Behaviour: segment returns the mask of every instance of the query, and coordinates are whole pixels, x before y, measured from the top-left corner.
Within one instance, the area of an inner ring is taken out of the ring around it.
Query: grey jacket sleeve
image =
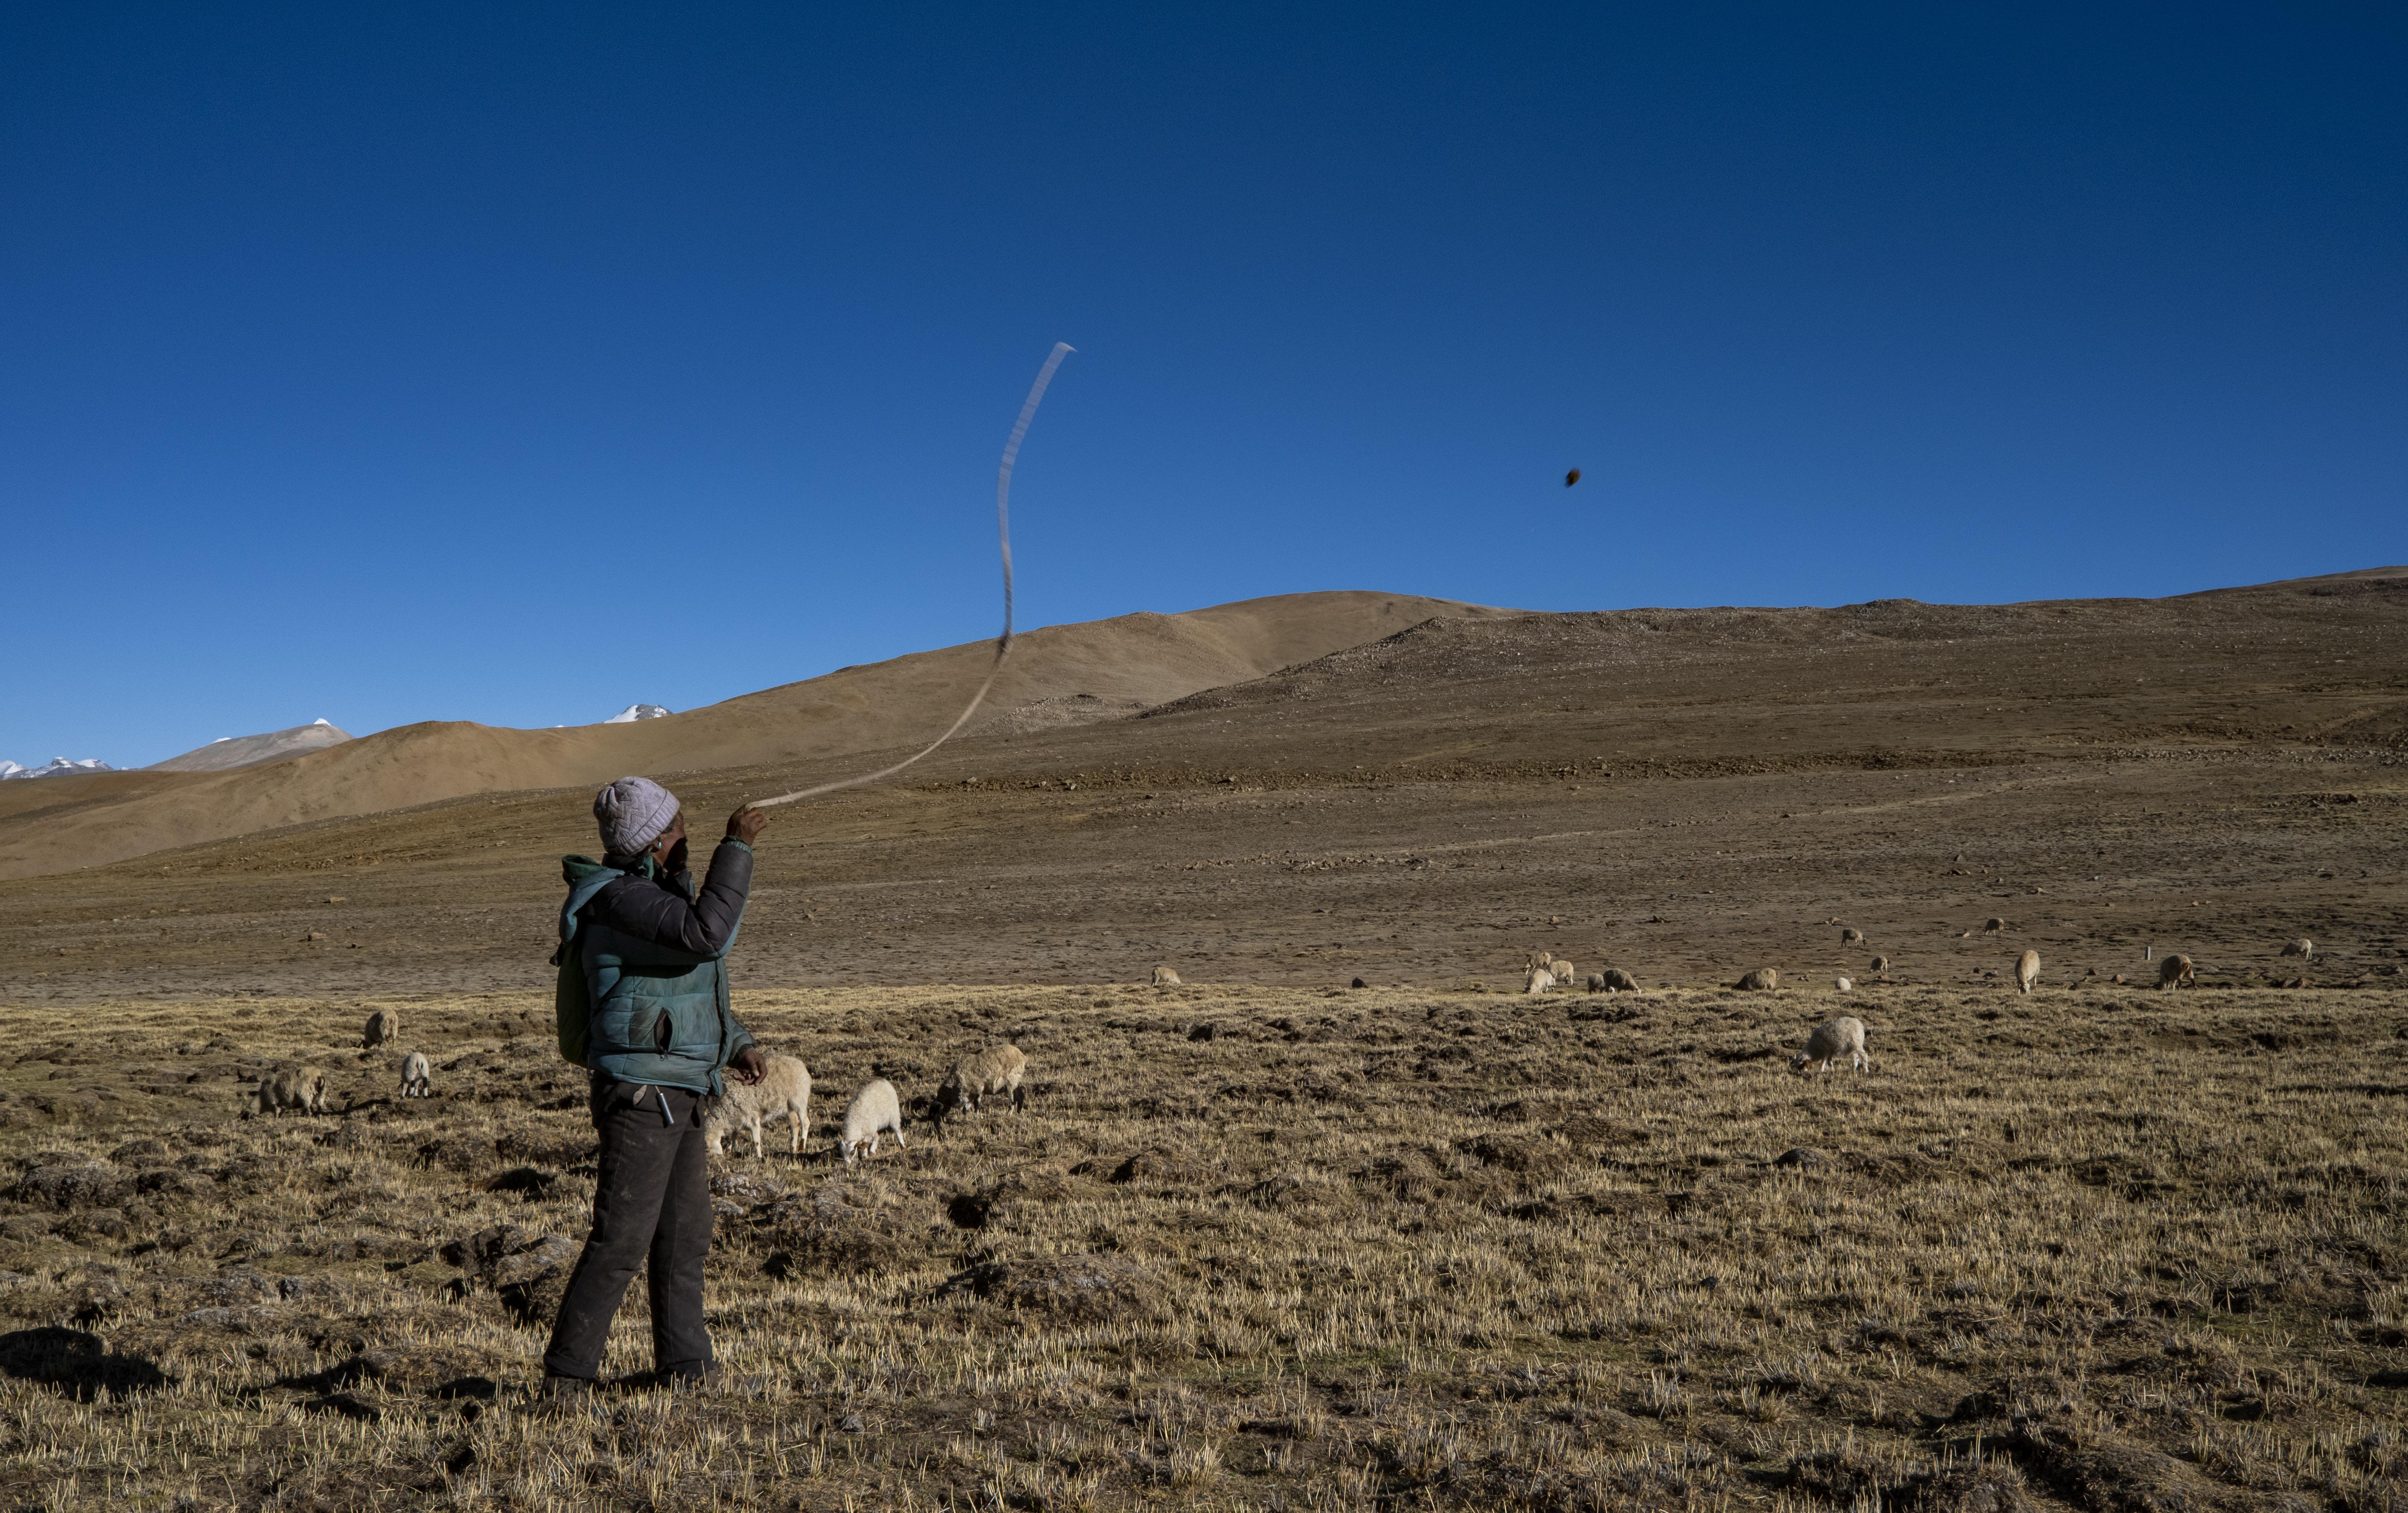
[[[751,848],[733,838],[724,840],[716,849],[700,891],[689,896],[687,892],[632,877],[605,888],[587,907],[588,916],[620,933],[706,959],[722,955],[735,934],[744,910],[754,860]]]

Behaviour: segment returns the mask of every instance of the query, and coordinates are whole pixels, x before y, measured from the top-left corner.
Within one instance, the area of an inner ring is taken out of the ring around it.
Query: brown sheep
[[[1176,971],[1166,965],[1157,965],[1153,969],[1152,985],[1159,987],[1182,985],[1181,978]]]
[[[976,1112],[981,1099],[995,1094],[1008,1094],[1016,1112],[1025,1106],[1025,1098],[1023,1081],[1026,1072],[1026,1058],[1015,1046],[1006,1045],[982,1051],[959,1061],[939,1089],[936,1104],[939,1120],[953,1112]]]
[[[381,1045],[396,1041],[398,1037],[399,1021],[397,1013],[391,1009],[380,1009],[369,1014],[364,1028],[363,1049],[372,1049]]]
[[[1854,926],[1842,930],[1841,940],[1842,945],[1861,944],[1865,938],[1861,931]]]
[[[2009,927],[2008,922],[2002,918],[1993,917],[1985,921],[1982,929],[1985,934],[2005,933]]]
[[[1779,974],[1776,968],[1766,967],[1753,970],[1745,974],[1733,985],[1735,989],[1744,991],[1777,991],[1779,984]]]
[[[281,1069],[263,1076],[257,1095],[257,1112],[264,1114],[274,1114],[289,1108],[314,1115],[324,1111],[327,1096],[326,1076],[321,1069],[309,1067]]]
[[[2280,954],[2285,957],[2297,957],[2313,959],[2315,952],[2315,943],[2310,939],[2302,937],[2286,942],[2282,949]]]
[[[2185,954],[2172,954],[2162,960],[2159,965],[2159,987],[2169,991],[2177,989],[2185,982],[2195,982],[2195,967],[2191,959]]]
[[[2034,949],[2026,949],[2020,955],[2016,963],[2015,971],[2020,993],[2029,994],[2038,979],[2042,964],[2040,954]]]

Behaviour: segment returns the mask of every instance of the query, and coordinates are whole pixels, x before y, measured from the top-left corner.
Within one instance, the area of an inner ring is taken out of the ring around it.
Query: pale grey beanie
[[[599,792],[593,805],[606,854],[630,856],[648,850],[674,821],[681,806],[676,797],[661,785],[642,777],[630,776],[620,778]]]

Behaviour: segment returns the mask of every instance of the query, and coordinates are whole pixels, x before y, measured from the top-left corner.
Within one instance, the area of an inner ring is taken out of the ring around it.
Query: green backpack
[[[589,1023],[593,1008],[589,986],[576,941],[579,911],[606,886],[627,874],[579,855],[564,857],[563,875],[570,890],[559,921],[559,945],[551,960],[556,967],[555,1015],[558,1048],[564,1058],[575,1065],[586,1066]]]

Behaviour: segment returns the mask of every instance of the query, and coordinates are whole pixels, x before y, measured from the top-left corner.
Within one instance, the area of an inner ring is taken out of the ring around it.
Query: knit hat
[[[673,822],[681,808],[679,800],[664,787],[645,778],[629,775],[600,790],[593,805],[606,855],[632,856],[646,851]]]

